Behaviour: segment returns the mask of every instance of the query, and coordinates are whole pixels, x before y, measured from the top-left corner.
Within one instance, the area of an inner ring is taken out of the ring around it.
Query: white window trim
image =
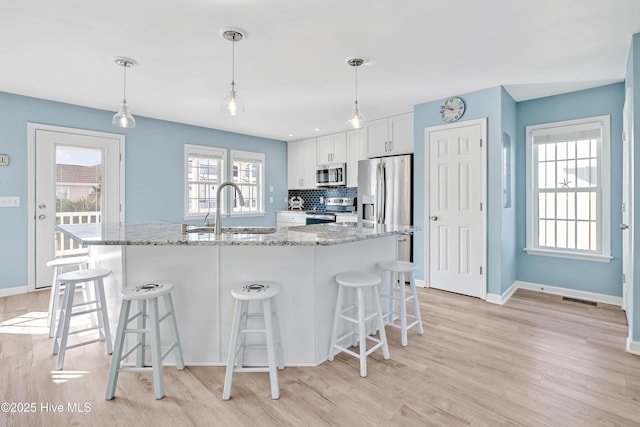
[[[184,170],[183,181],[183,189],[184,193],[183,202],[183,217],[185,220],[196,219],[203,219],[208,214],[206,213],[189,214],[188,186],[188,169],[187,164],[189,155],[218,156],[222,157],[222,166],[220,174],[222,181],[226,180],[227,149],[215,147],[188,144],[184,144],[184,149],[183,166]],[[226,198],[222,197],[222,202],[218,202],[218,207],[223,209],[224,212]],[[215,215],[215,209],[210,212]]]
[[[610,205],[611,189],[610,166],[610,145],[611,141],[610,128],[610,115],[603,115],[594,117],[536,125],[526,126],[526,218],[527,222],[525,251],[531,255],[539,255],[592,261],[607,262],[611,261],[611,212]],[[600,232],[601,252],[570,250],[556,250],[537,247],[535,243],[538,206],[534,186],[535,157],[533,151],[533,134],[545,129],[580,125],[599,121],[602,125],[602,139],[599,145],[600,153],[598,167],[599,196],[601,200],[601,211],[597,213],[601,219],[601,228]]]
[[[229,181],[233,181],[233,164],[235,159],[238,158],[250,160],[257,160],[262,162],[262,167],[260,172],[261,194],[260,193],[261,201],[261,205],[259,211],[255,212],[231,212],[229,216],[236,217],[264,216],[266,213],[265,189],[266,185],[265,180],[266,156],[265,153],[234,150],[230,150],[229,175]]]

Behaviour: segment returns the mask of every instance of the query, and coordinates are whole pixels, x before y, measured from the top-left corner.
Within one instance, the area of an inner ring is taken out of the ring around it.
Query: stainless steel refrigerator
[[[412,155],[402,155],[362,160],[358,162],[358,212],[359,219],[363,224],[372,223],[408,225],[412,225],[412,202],[413,198],[412,187]],[[412,235],[400,235],[398,239],[398,260],[412,261]]]

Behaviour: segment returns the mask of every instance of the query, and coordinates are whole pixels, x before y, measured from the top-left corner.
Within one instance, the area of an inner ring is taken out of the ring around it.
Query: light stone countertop
[[[181,224],[162,222],[148,222],[150,223],[121,225],[105,224],[104,236],[101,224],[67,224],[56,227],[78,243],[90,245],[197,245],[232,246],[324,246],[340,244],[400,234],[410,234],[420,229],[409,225],[337,223],[309,225],[275,229],[274,233],[264,234],[251,233],[252,227],[228,227],[235,232],[217,236],[212,232],[182,234]]]

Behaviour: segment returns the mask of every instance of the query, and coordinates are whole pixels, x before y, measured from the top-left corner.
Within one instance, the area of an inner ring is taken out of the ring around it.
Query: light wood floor
[[[435,290],[419,290],[425,333],[420,337],[412,328],[408,347],[401,348],[399,330],[387,328],[392,359],[386,362],[379,351],[369,358],[367,378],[360,378],[357,360],[344,354],[315,368],[287,368],[279,373],[281,399],[271,400],[267,373],[236,373],[231,401],[221,401],[224,367],[189,367],[182,372],[167,366],[164,371],[166,397],[158,402],[153,398],[151,378],[146,374],[121,374],[115,400],[103,400],[109,359],[101,343],[68,351],[64,371],[54,371],[55,359],[51,354],[52,342],[43,328],[48,292],[0,298],[0,402],[36,403],[36,413],[0,413],[0,426],[106,425],[111,426],[151,425],[156,426],[302,426],[347,425],[351,426],[500,425],[553,426],[640,425],[640,357],[625,353],[626,322],[619,308],[600,304],[596,307],[562,301],[560,297],[520,290],[502,307],[479,300]],[[90,412],[70,413],[68,403],[87,404]],[[63,413],[47,412],[41,407],[49,403],[63,406]]]

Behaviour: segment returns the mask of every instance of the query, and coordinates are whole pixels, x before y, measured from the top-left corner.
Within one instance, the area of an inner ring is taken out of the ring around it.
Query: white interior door
[[[622,231],[623,249],[622,261],[623,265],[622,290],[622,307],[626,313],[629,325],[632,325],[631,312],[632,302],[631,294],[633,286],[632,285],[631,252],[631,213],[632,207],[631,198],[630,174],[631,162],[631,144],[629,140],[630,131],[629,124],[629,106],[630,94],[627,90],[623,111],[623,190],[622,223],[620,227]]]
[[[482,298],[486,295],[483,273],[485,260],[485,242],[483,206],[484,198],[484,175],[482,142],[484,138],[484,122],[473,122],[432,128],[427,131],[427,138],[429,158],[428,189],[428,215],[425,226],[428,231],[428,282],[431,287]]]
[[[33,213],[32,240],[33,274],[29,281],[37,289],[51,285],[52,270],[45,265],[47,261],[57,258],[86,254],[88,250],[74,242],[55,229],[57,224],[94,223],[104,224],[122,221],[124,194],[121,179],[121,153],[123,146],[124,136],[61,128],[34,125],[29,134],[32,139],[33,167],[33,191],[30,195],[31,210]]]

